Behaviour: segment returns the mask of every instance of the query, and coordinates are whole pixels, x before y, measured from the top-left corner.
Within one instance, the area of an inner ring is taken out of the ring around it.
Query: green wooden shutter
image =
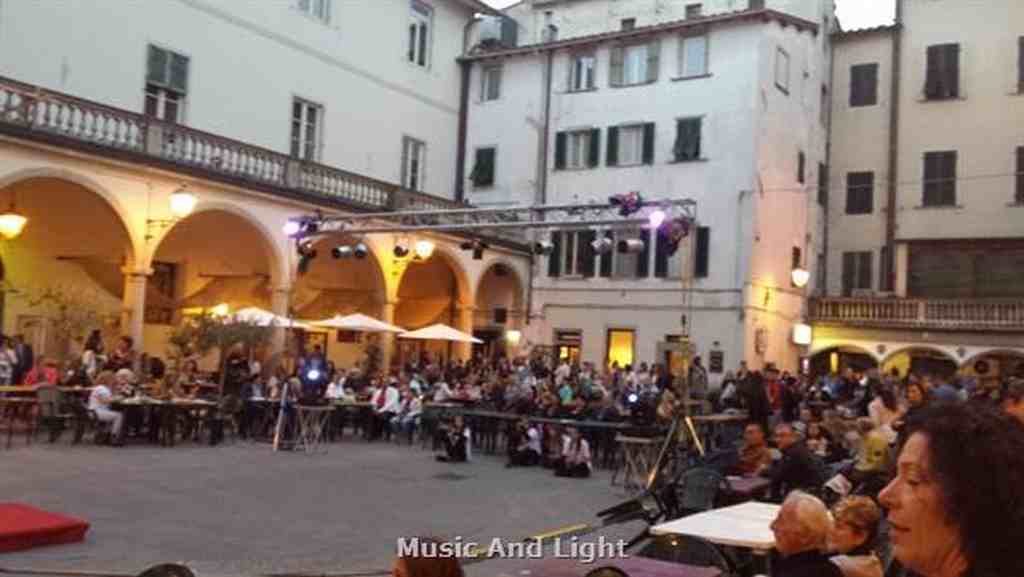
[[[695,242],[694,277],[700,278],[707,277],[709,273],[710,232],[709,227],[698,227]]]
[[[596,233],[592,230],[587,230],[579,232],[578,237],[579,246],[577,248],[577,271],[580,271],[584,278],[590,278],[594,277],[595,271],[595,254],[591,245],[596,239]]]
[[[945,72],[943,76],[945,85],[945,96],[951,98],[957,98],[959,95],[959,64],[960,44],[950,44],[945,46],[944,64]]]
[[[167,73],[168,69],[168,52],[153,46],[149,46],[147,57],[147,82],[165,85],[168,83]]]
[[[668,271],[668,257],[667,242],[662,234],[656,234],[655,249],[655,265],[654,276],[657,278],[666,278]]]
[[[851,252],[843,252],[842,277],[842,293],[845,298],[851,296],[854,285],[856,270],[856,261],[857,253]]]
[[[1024,146],[1016,148],[1016,188],[1015,201],[1018,203],[1024,203]]]
[[[957,154],[954,150],[940,155],[940,166],[942,182],[941,191],[941,201],[943,205],[952,206],[956,205],[956,174]]]
[[[659,74],[660,50],[660,41],[656,40],[647,45],[647,82],[656,82]]]
[[[651,232],[649,229],[645,229],[640,232],[639,238],[643,243],[643,249],[638,255],[636,271],[636,278],[647,278],[649,271]]]
[[[590,130],[589,145],[589,151],[588,166],[592,168],[596,167],[600,165],[600,128],[595,128]]]
[[[857,288],[864,289],[869,289],[873,288],[873,276],[872,272],[873,256],[871,252],[862,252],[858,254],[858,269]]]
[[[618,163],[618,145],[619,127],[615,126],[608,127],[608,131],[606,149],[606,166],[616,166]]]
[[[614,248],[613,250],[605,253],[600,256],[600,269],[599,276],[606,278],[610,278],[612,275],[612,263]],[[614,233],[611,231],[605,231],[604,237],[613,241],[613,247],[614,245]]]
[[[624,47],[616,47],[611,50],[610,59],[609,82],[610,86],[621,86],[623,83],[624,69]]]
[[[645,123],[643,127],[643,143],[642,160],[643,164],[653,164],[654,160],[655,127],[655,123]]]
[[[567,137],[567,133],[563,132],[558,132],[556,135],[555,149],[554,168],[556,170],[564,170],[566,167],[566,157]]]
[[[942,70],[942,47],[937,45],[927,47],[926,60],[926,71],[925,94],[926,98],[940,98],[940,93]]]
[[[551,232],[551,240],[553,247],[553,249],[550,255],[548,255],[548,276],[554,278],[560,277],[560,269],[562,252],[561,247],[561,232],[557,231]]]

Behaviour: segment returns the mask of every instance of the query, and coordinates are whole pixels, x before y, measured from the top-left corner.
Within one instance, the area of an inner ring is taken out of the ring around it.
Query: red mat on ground
[[[90,525],[85,520],[61,514],[48,512],[31,506],[17,503],[0,503],[0,553],[23,550],[41,546],[70,543],[82,541]]]

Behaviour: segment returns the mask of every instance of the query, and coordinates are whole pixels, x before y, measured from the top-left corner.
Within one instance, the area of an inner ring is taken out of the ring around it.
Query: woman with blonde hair
[[[870,498],[862,496],[850,496],[841,500],[833,507],[832,512],[834,522],[828,536],[828,547],[830,552],[834,554],[829,560],[838,566],[845,577],[883,577],[883,566],[874,548],[881,518],[881,511],[877,504]]]

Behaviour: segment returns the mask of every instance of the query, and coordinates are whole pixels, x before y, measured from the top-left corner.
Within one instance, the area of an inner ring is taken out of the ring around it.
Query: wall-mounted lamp
[[[804,288],[808,283],[810,279],[810,272],[802,266],[802,250],[798,247],[793,247],[792,253],[791,276],[791,281],[794,287],[799,288]]]
[[[157,219],[147,218],[146,223],[146,240],[152,240],[155,236],[155,231],[162,230],[171,227],[180,220],[190,215],[193,211],[198,201],[198,197],[187,190],[187,185],[182,185],[170,195],[169,202],[169,207],[172,217],[165,219]]]
[[[812,327],[804,323],[799,323],[794,325],[792,335],[792,339],[795,344],[802,346],[807,346],[811,344],[813,335]]]
[[[505,332],[505,338],[508,343],[513,346],[517,346],[520,342],[522,337],[522,333],[518,330],[514,330],[510,329]]]
[[[432,241],[426,240],[418,240],[414,246],[414,250],[416,259],[423,260],[428,260],[432,255],[436,246]]]

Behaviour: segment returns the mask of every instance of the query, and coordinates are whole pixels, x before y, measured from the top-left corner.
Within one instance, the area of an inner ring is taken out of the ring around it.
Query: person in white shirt
[[[325,395],[328,400],[335,400],[343,398],[345,386],[347,379],[345,369],[340,369],[337,373],[336,377],[328,386]]]
[[[88,409],[93,412],[99,421],[111,423],[111,433],[112,443],[116,446],[124,445],[121,435],[123,419],[123,414],[110,409],[110,405],[113,399],[113,395],[110,387],[114,385],[115,378],[113,372],[105,371],[99,374],[96,379],[96,385],[91,392],[88,402]]]
[[[370,440],[375,440],[385,435],[390,440],[390,422],[399,409],[400,396],[397,388],[394,388],[392,380],[386,381],[382,380],[379,387],[375,389],[371,397],[371,406],[374,412],[373,427]]]
[[[591,456],[589,444],[577,428],[569,428],[570,441],[565,449],[563,456],[563,462],[556,472],[556,476],[579,478],[585,478],[590,476],[592,469]]]
[[[563,360],[561,364],[558,366],[554,372],[555,384],[560,386],[561,384],[571,376],[571,368],[567,360]]]
[[[525,418],[518,421],[517,430],[518,437],[517,446],[510,451],[507,467],[523,466],[527,467],[539,464],[541,459],[541,436],[539,430]]]
[[[419,424],[422,408],[422,404],[418,395],[410,387],[404,387],[401,391],[400,407],[398,412],[391,421],[391,426],[393,430],[399,431],[411,442],[414,431]]]
[[[433,395],[434,393],[433,400],[438,403],[448,401],[453,395],[452,391],[447,383],[442,379],[434,384]]]

